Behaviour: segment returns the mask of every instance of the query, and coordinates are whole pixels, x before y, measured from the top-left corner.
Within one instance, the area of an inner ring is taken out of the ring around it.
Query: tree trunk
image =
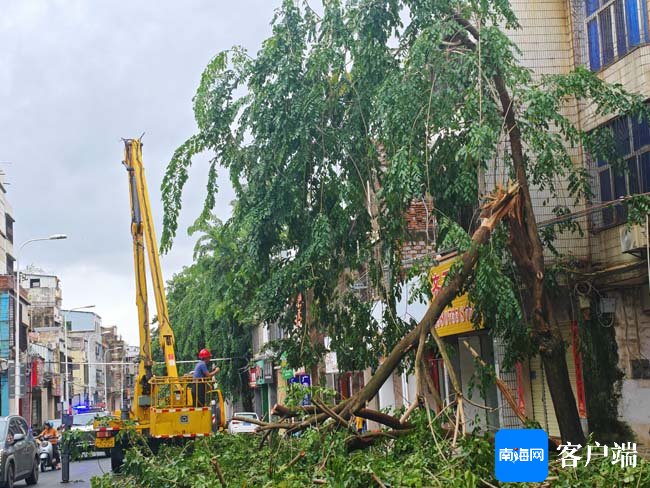
[[[529,314],[533,327],[532,335],[541,356],[563,442],[571,441],[584,445],[586,441],[580,422],[575,399],[570,383],[562,338],[547,298],[544,281],[545,275],[545,268],[542,244],[537,227],[526,171],[526,165],[521,132],[517,123],[514,103],[501,73],[497,72],[492,78],[502,108],[505,128],[508,135],[513,165],[517,182],[521,189],[523,214],[520,219],[509,219],[510,235],[510,249],[519,272],[532,298],[532,309]],[[480,39],[480,33],[470,22],[456,14],[455,20],[476,39]],[[463,45],[471,49],[476,49],[475,43],[467,38],[462,38]]]
[[[565,344],[560,334],[554,333],[540,348],[540,353],[547,381],[563,442],[585,445],[585,436],[580,421],[569,377],[565,353]]]
[[[570,382],[562,338],[547,298],[544,280],[545,276],[545,268],[542,243],[538,231],[525,168],[524,155],[520,131],[515,118],[512,100],[500,75],[495,75],[494,80],[504,112],[505,125],[509,133],[511,152],[517,180],[522,189],[524,215],[523,222],[509,221],[511,230],[510,247],[517,267],[530,293],[532,300],[532,310],[529,316],[532,320],[533,330],[533,338],[539,349],[562,439],[565,443],[570,440],[584,445],[586,441],[580,422],[576,402]]]

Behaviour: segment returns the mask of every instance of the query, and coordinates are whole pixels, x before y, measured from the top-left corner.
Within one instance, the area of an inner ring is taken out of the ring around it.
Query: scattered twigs
[[[404,424],[405,423],[416,408],[421,405],[421,398],[423,397],[418,396],[418,398],[413,402],[411,404],[404,413],[400,419],[400,423]]]
[[[412,431],[412,429],[404,429],[400,430],[370,432],[355,436],[349,436],[346,440],[348,451],[352,451],[365,448],[371,445],[378,440],[385,438],[391,439],[395,439]]]
[[[371,471],[371,476],[374,481],[381,487],[379,488],[386,488],[386,486],[381,480],[375,473]]]
[[[287,463],[286,467],[289,467],[296,463],[299,460],[305,456],[305,451],[301,451],[288,463]]]
[[[308,406],[298,406],[293,410],[286,406],[281,404],[275,404],[271,412],[271,413],[276,415],[280,415],[284,417],[290,418],[299,416],[303,414],[313,414],[318,413],[317,409],[314,405]]]
[[[224,488],[226,487],[226,483],[220,468],[216,457],[213,457],[210,462],[214,470],[217,475],[222,486]]]
[[[339,423],[345,428],[349,429],[356,434],[356,430],[351,426],[349,422],[344,419],[326,405],[313,397],[312,401],[317,407],[325,413],[331,418]]]
[[[462,402],[462,397],[459,397],[456,412],[456,416],[454,432],[453,436],[452,445],[454,448],[456,445],[457,437],[459,429],[459,424],[460,414]]]
[[[433,425],[433,421],[428,403],[425,397],[425,400],[424,398],[426,410],[428,420],[428,424],[430,431],[438,452],[442,459],[446,460],[447,459],[439,445],[437,437]]]
[[[461,425],[463,436],[467,435],[466,426],[466,419],[464,413],[464,403],[463,403],[465,399],[461,396],[462,397],[459,397],[458,405],[460,413],[459,413],[461,421]]]
[[[496,377],[496,382],[497,386],[500,390],[503,397],[520,420],[524,424],[528,423],[528,419],[524,412],[520,409],[511,390],[500,378]],[[472,348],[470,344],[466,341],[462,341],[464,345],[474,357],[479,361],[481,365],[485,367],[486,365],[485,361],[480,356],[476,350]]]
[[[497,488],[496,486],[492,484],[485,480],[486,479],[481,478],[480,480],[483,484],[489,488]]]
[[[326,485],[327,483],[327,481],[322,479],[315,478],[311,481],[315,484],[318,485]]]
[[[263,426],[267,426],[271,423],[248,417],[234,416],[233,416],[231,420],[236,420],[244,422],[248,422],[256,425]]]
[[[331,418],[344,427],[349,428],[357,434],[352,425],[339,413],[346,405],[342,403],[332,407],[317,399],[312,399],[314,405],[307,407],[298,407],[295,411],[283,405],[277,404],[273,407],[273,413],[282,415],[283,417],[280,422],[269,423],[261,421],[254,421],[258,426],[257,431],[267,431],[285,429],[289,434],[325,420]],[[412,425],[393,416],[374,410],[366,408],[361,408],[352,414],[365,419],[374,421],[395,430],[401,430],[412,429]],[[299,423],[292,423],[286,422],[286,419],[295,417],[306,413],[312,416]],[[236,420],[244,420],[243,418],[233,417]]]

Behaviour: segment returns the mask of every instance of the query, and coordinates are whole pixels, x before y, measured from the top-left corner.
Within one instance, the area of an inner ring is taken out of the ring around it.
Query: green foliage
[[[327,425],[305,431],[298,437],[281,438],[274,434],[260,446],[261,435],[232,435],[224,433],[178,446],[163,445],[155,456],[142,441],[127,452],[122,476],[107,474],[91,479],[92,488],[213,488],[222,488],[215,469],[217,463],[228,486],[253,488],[270,487],[300,488],[313,485],[312,479],[325,480],[327,486],[361,488],[376,485],[373,474],[387,486],[400,487],[429,487],[474,488],[478,486],[521,486],[514,483],[499,483],[494,476],[494,445],[488,434],[477,433],[466,438],[460,435],[458,448],[451,450],[451,439],[445,439],[438,419],[429,425],[426,412],[416,411],[410,419],[416,427],[407,434],[396,439],[377,442],[371,448],[349,452],[345,444],[352,434],[344,429],[336,430]],[[557,477],[551,486],[607,488],[614,486],[647,486],[650,481],[650,468],[645,460],[638,458],[637,466],[624,469],[611,463],[611,458],[593,457],[588,466],[584,467],[586,454],[583,449],[578,468],[562,468],[556,453],[551,452],[549,475]]]
[[[621,384],[624,374],[618,367],[619,359],[613,327],[603,327],[598,319],[580,320],[580,341],[584,372],[588,418],[590,431],[602,441],[610,442],[624,442],[632,440],[634,435],[629,427],[619,420],[618,405]]]
[[[61,448],[67,444],[70,446],[70,455],[72,461],[76,461],[94,454],[95,450],[94,442],[89,441],[88,432],[82,431],[80,430],[68,429],[62,434]]]
[[[172,289],[174,303],[195,302],[202,318],[186,317],[189,333],[182,352],[188,356],[201,344],[193,327],[208,334],[219,323],[219,330],[247,331],[252,323],[276,323],[286,331],[283,345],[292,366],[316,364],[325,350],[310,340],[308,328],[294,329],[296,297],[310,295],[309,310],[303,311],[311,330],[329,335],[342,367],[356,370],[374,363],[414,326],[395,316],[394,310],[404,279],[398,252],[409,238],[404,213],[411,201],[430,193],[443,228],[438,241],[464,250],[477,223],[476,205],[488,175],[495,175],[488,188],[513,177],[513,162],[503,147],[506,140],[501,102],[495,94],[499,79],[511,95],[516,122],[521,131],[527,178],[533,188],[545,191],[557,217],[567,217],[566,197],[578,203],[591,195],[588,172],[570,156],[579,144],[596,157],[616,158],[611,134],[585,133],[566,116],[565,106],[578,100],[591,104],[598,115],[632,114],[638,117],[648,112],[640,96],[627,94],[620,86],[605,84],[586,68],[533,80],[532,73],[517,62],[519,52],[502,27],[519,27],[508,0],[388,0],[325,1],[320,15],[304,3],[285,0],[272,21],[273,30],[254,57],[239,47],[217,54],[205,70],[193,102],[198,132],[178,148],[169,164],[162,188],[165,213],[161,249],[169,250],[175,233],[191,159],[205,150],[212,155],[205,206],[196,226],[206,226],[215,201],[217,165],[227,170],[237,195],[232,216],[220,233],[222,241],[204,252],[218,262],[221,246],[235,245],[237,258],[228,269],[213,273],[198,262],[175,279]],[[481,263],[466,287],[477,308],[477,319],[491,325],[494,334],[506,339],[511,362],[531,351],[519,290],[522,284],[510,264],[507,229],[502,228],[487,250],[481,251]],[[208,280],[219,280],[225,275],[228,286],[235,284],[246,299],[217,299],[217,307],[207,293],[198,298],[191,288],[211,289]],[[369,278],[369,291],[385,304],[381,328],[365,296],[351,286],[358,275]],[[558,233],[582,231],[569,217],[543,229],[543,242],[552,252]],[[478,35],[467,32],[459,17],[478,27]],[[228,349],[243,351],[243,344]]]
[[[647,217],[650,213],[650,195],[636,195],[625,201],[628,219],[628,226],[632,224],[645,226],[647,223]]]
[[[177,356],[184,359],[195,359],[202,348],[208,348],[214,358],[229,358],[217,364],[222,368],[216,378],[224,392],[235,399],[242,398],[247,405],[250,400],[250,392],[247,383],[247,366],[251,351],[251,339],[252,321],[246,314],[246,302],[251,295],[248,285],[253,283],[253,277],[247,277],[245,282],[241,278],[243,272],[251,272],[251,268],[241,250],[240,242],[230,227],[215,220],[193,227],[192,232],[201,233],[195,249],[195,263],[174,276],[169,282],[167,293],[170,319],[174,326]],[[181,373],[192,370],[193,365],[183,366]]]

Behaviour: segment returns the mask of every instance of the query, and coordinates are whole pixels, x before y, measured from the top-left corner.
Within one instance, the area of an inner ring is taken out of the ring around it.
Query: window
[[[6,253],[6,262],[7,274],[12,275],[13,275],[15,271],[14,267],[15,263],[15,259],[10,255]]]
[[[626,54],[634,47],[644,42],[650,42],[648,30],[647,9],[646,0],[586,0],[585,4],[586,12],[586,22],[589,51],[589,62],[591,71],[597,71],[613,62]]]
[[[628,117],[621,117],[607,124],[606,128],[612,131],[615,140],[617,155],[624,161],[623,168],[615,167],[608,162],[601,160],[597,161],[597,183],[596,187],[599,191],[601,202],[612,201],[627,195],[650,192],[650,127],[647,120],[638,120]],[[608,227],[622,223],[626,220],[625,208],[619,205],[603,209],[601,213],[602,221],[594,221],[594,227]]]
[[[14,235],[13,234],[13,225],[14,221],[13,219],[9,214],[5,213],[6,228],[5,229],[6,233],[6,237],[9,242],[13,244]]]
[[[40,282],[40,278],[31,278],[30,281],[29,287],[32,288],[40,288],[41,284]]]

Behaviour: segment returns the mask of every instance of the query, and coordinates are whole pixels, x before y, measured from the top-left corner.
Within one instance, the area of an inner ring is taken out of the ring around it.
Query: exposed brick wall
[[[412,241],[405,244],[401,251],[403,264],[408,267],[413,261],[420,260],[428,256],[431,257],[436,253],[436,246],[434,242],[416,241]]]
[[[0,290],[13,290],[14,286],[15,280],[13,275],[0,275]],[[28,298],[28,294],[27,290],[22,287],[21,286],[20,291],[21,298],[26,302]]]
[[[425,199],[413,199],[406,213],[407,227],[408,233],[429,233],[429,236],[433,236],[436,228],[436,221],[433,212],[432,213],[433,207],[431,200],[425,206]]]
[[[413,199],[406,212],[407,227],[408,237],[401,250],[402,263],[406,268],[415,261],[423,259],[424,257],[431,256],[436,252],[436,244],[435,240],[437,228],[437,225],[433,210],[433,204],[430,198],[423,198],[419,199]]]

